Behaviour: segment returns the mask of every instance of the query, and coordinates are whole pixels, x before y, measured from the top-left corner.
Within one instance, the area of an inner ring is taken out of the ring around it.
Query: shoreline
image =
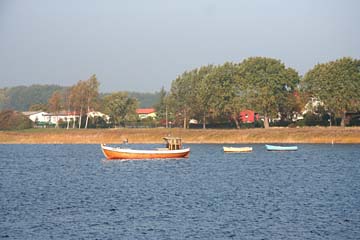
[[[168,129],[162,128],[142,129],[143,128],[134,129],[123,128],[111,129],[32,129],[17,131],[0,131],[0,144],[99,144],[103,143],[110,144],[121,144],[126,138],[129,143],[146,144],[155,143],[163,143],[163,137],[168,136],[182,137],[184,144],[244,144],[267,143],[293,143],[356,144],[360,144],[360,127],[349,127],[345,128],[339,127],[315,127],[293,128],[273,128],[267,129],[188,129],[174,128]]]

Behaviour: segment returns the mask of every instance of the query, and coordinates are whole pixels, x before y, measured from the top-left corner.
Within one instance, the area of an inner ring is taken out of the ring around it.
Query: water
[[[0,239],[7,239],[335,239],[360,239],[360,145],[299,145],[299,150],[295,152],[267,152],[263,145],[252,145],[254,149],[253,153],[226,154],[222,153],[222,145],[190,145],[192,151],[189,159],[175,160],[131,161],[105,161],[99,145],[0,145]],[[140,148],[159,147],[159,145],[133,145]]]

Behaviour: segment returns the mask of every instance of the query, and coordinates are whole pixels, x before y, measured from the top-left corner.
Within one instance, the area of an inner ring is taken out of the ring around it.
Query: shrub
[[[32,128],[33,124],[31,120],[27,117],[21,113],[11,110],[5,110],[1,112],[0,113],[0,130],[18,130]]]

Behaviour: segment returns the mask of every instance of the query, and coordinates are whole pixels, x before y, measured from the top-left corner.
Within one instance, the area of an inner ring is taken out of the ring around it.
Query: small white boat
[[[226,147],[224,146],[223,148],[224,152],[228,153],[243,152],[252,152],[253,148],[251,147]]]
[[[298,150],[298,147],[296,146],[281,146],[269,145],[265,145],[266,149],[269,151],[294,151]]]

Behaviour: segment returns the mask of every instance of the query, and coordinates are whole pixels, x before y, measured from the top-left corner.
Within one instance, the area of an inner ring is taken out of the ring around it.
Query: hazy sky
[[[281,59],[287,66],[295,68],[301,75],[318,63],[326,62],[345,56],[360,58],[360,1],[356,0],[215,0],[108,0],[104,1],[76,0],[0,0],[0,87],[37,84],[57,84],[67,86],[73,85],[79,80],[86,80],[95,72],[101,84],[100,88],[102,92],[109,92],[126,90],[130,91],[151,92],[158,91],[163,85],[167,90],[175,78],[186,70],[209,64],[221,64],[227,61],[238,62],[252,56],[263,56]]]

